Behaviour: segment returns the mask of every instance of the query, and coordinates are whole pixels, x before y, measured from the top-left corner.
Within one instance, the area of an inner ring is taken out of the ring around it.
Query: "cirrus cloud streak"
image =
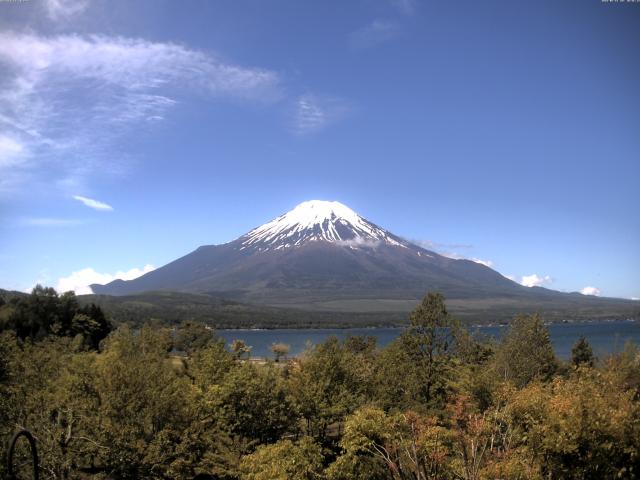
[[[93,209],[103,211],[112,211],[113,207],[106,203],[97,200],[82,196],[78,195],[74,195],[73,198],[74,199],[81,202],[86,206]]]
[[[10,32],[0,33],[0,176],[0,191],[15,190],[40,171],[46,171],[49,177],[85,176],[100,168],[100,172],[118,171],[118,160],[113,158],[114,142],[130,132],[131,125],[153,124],[165,118],[166,114],[180,101],[194,95],[204,98],[231,98],[253,102],[268,102],[279,98],[279,75],[271,70],[235,65],[213,55],[170,42],[152,42],[141,39],[98,35],[68,35],[48,36]]]
[[[350,111],[350,106],[343,100],[336,97],[324,96],[312,94],[306,94],[299,96],[295,103],[293,118],[293,132],[300,135],[315,133],[340,120]]]

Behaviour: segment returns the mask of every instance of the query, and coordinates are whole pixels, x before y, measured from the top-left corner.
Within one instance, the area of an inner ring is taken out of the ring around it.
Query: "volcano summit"
[[[301,203],[292,210],[269,222],[251,231],[241,238],[243,247],[258,246],[259,249],[298,247],[308,242],[316,241],[334,243],[350,246],[356,246],[360,244],[371,244],[382,242],[392,245],[403,245],[402,241],[393,235],[361,217],[348,207],[338,202],[333,202],[314,200]]]
[[[117,280],[108,284],[91,286],[95,294],[126,295],[152,291],[168,291],[206,294],[250,303],[292,307],[308,310],[351,311],[409,311],[428,290],[442,292],[454,310],[463,313],[500,311],[509,316],[518,311],[536,310],[573,311],[605,304],[607,308],[629,302],[613,299],[598,299],[574,293],[563,293],[537,287],[529,288],[514,282],[488,267],[470,260],[448,258],[409,242],[369,221],[339,202],[314,200],[301,203],[292,210],[230,242],[220,245],[202,246],[187,255],[131,281]]]

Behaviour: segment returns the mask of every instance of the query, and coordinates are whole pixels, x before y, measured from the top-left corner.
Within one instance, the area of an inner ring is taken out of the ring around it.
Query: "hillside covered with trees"
[[[90,319],[105,328],[92,312],[78,307],[70,299],[42,291],[43,298],[4,306],[0,339],[0,433],[4,438],[24,427],[37,437],[42,479],[170,479],[215,478],[229,480],[581,479],[636,478],[640,477],[640,349],[630,343],[622,353],[595,359],[588,343],[582,339],[575,345],[571,362],[557,360],[541,317],[534,315],[518,316],[500,343],[473,336],[448,313],[441,295],[429,294],[411,314],[409,327],[392,344],[380,349],[371,337],[351,337],[343,341],[333,339],[309,349],[300,358],[258,362],[249,360],[249,349],[237,342],[230,350],[205,327],[189,321],[176,332],[160,325],[146,325],[137,331],[122,325],[100,340]]]

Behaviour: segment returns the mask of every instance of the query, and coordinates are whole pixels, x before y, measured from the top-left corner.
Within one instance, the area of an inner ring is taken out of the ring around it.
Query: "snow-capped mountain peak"
[[[334,201],[311,200],[301,203],[288,212],[267,223],[252,230],[241,238],[242,249],[249,247],[257,247],[262,250],[273,249],[280,249],[298,246],[310,241],[321,241],[342,244],[354,248],[361,246],[371,246],[380,242],[400,246],[404,246],[399,239],[386,231],[366,220],[344,204]]]

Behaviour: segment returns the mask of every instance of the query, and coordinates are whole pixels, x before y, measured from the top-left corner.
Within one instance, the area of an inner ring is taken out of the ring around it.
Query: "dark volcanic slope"
[[[397,310],[408,310],[413,300],[420,298],[427,291],[439,291],[449,299],[494,300],[500,304],[511,303],[533,304],[541,301],[560,309],[561,304],[591,304],[594,300],[579,294],[568,294],[540,288],[523,287],[485,266],[472,261],[450,259],[412,244],[371,223],[338,202],[304,202],[291,211],[227,244],[201,247],[191,253],[130,282],[118,280],[106,285],[91,285],[95,294],[128,295],[148,291],[173,291],[209,294],[258,304],[293,305],[299,308],[361,310],[376,311],[381,301],[391,301]],[[628,301],[612,300],[612,305],[627,305]]]
[[[152,290],[170,290],[201,293],[224,292],[227,296],[272,302],[285,302],[293,295],[309,295],[327,299],[346,298],[386,298],[412,298],[429,290],[439,290],[451,297],[483,297],[489,295],[509,295],[527,294],[527,290],[485,266],[466,260],[452,260],[422,249],[380,244],[376,246],[352,248],[321,242],[313,242],[291,249],[261,251],[254,248],[243,249],[237,241],[226,245],[201,247],[188,255],[132,281],[117,281],[105,286],[92,286],[95,293],[120,295]]]

